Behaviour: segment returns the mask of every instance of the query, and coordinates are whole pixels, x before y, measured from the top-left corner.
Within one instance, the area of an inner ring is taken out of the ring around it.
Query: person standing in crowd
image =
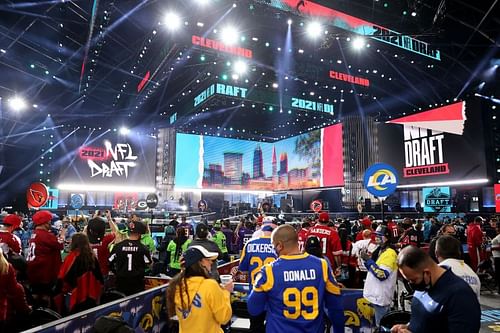
[[[234,237],[234,232],[231,228],[230,220],[226,219],[222,221],[222,226],[221,230],[224,234],[226,238],[226,243],[228,250],[229,253],[232,254],[239,252],[235,250],[234,241],[235,235]]]
[[[495,270],[495,276],[498,290],[498,294],[500,294],[500,224],[498,223],[497,222],[496,227],[497,235],[492,239],[491,244],[492,254],[494,262]]]
[[[243,226],[240,226],[240,227],[237,232],[237,246],[240,254],[243,249],[244,245],[251,239],[252,239],[253,231],[253,226],[252,222],[248,221],[245,221]]]
[[[146,225],[142,221],[132,222],[129,223],[129,238],[115,245],[109,259],[110,264],[114,267],[114,271],[116,276],[116,289],[124,294],[129,295],[143,291],[145,287],[145,280],[144,282],[145,271],[152,262],[150,254],[147,248],[140,241],[141,235],[147,231]]]
[[[303,253],[305,250],[305,244],[307,240],[307,236],[309,231],[310,225],[309,221],[308,219],[304,219],[304,223],[303,221],[300,230],[299,229],[298,234],[299,250]]]
[[[170,226],[172,226],[177,229],[177,228],[179,224],[179,222],[177,220],[177,216],[175,213],[172,217],[171,221],[169,223]]]
[[[2,248],[0,246],[0,332],[15,332],[21,328],[20,322],[26,319],[27,315],[31,312],[31,308],[28,304],[23,286],[17,282],[15,268],[9,263],[4,255]]]
[[[456,237],[456,230],[454,226],[450,224],[447,224],[442,226],[440,230],[438,231],[437,236],[432,239],[429,245],[429,250],[428,252],[431,258],[437,263],[439,262],[437,257],[436,256],[436,245],[437,239],[441,236],[446,235],[454,237]],[[463,250],[461,247],[461,258],[463,258]]]
[[[261,270],[262,266],[275,261],[277,257],[272,244],[270,236],[274,228],[271,224],[264,224],[262,227],[262,234],[259,238],[253,239],[247,242],[242,251],[238,271],[249,273],[247,281],[248,279],[251,289],[254,284],[256,274]],[[257,316],[250,316],[250,332],[265,332],[265,327],[264,323],[266,316],[265,311]]]
[[[345,286],[348,288],[353,288],[357,263],[357,259],[352,254],[353,244],[349,238],[347,229],[342,226],[338,229],[338,233],[342,249],[342,252],[340,256],[341,265],[339,275],[337,275],[337,280],[341,282]]]
[[[213,228],[215,232],[212,239],[217,245],[221,253],[221,257],[220,260],[227,262],[229,261],[229,257],[226,239],[225,234],[222,232],[221,227],[221,223],[220,221],[216,221],[213,226]]]
[[[422,244],[419,243],[419,236],[417,230],[413,227],[413,223],[414,221],[406,217],[403,221],[402,225],[404,230],[399,240],[398,245],[399,248],[403,248],[410,245],[418,247]]]
[[[429,217],[427,215],[424,220],[423,226],[423,230],[424,242],[429,242],[430,240],[430,236],[431,228],[432,224]]]
[[[176,237],[168,243],[166,250],[167,253],[166,258],[167,275],[173,276],[180,272],[181,268],[180,259],[182,253],[186,251],[191,241],[186,235],[186,234],[182,228],[178,228],[176,231]]]
[[[354,242],[352,250],[352,254],[357,260],[357,269],[355,281],[356,288],[362,288],[364,284],[364,280],[366,279],[367,271],[363,260],[360,256],[360,252],[365,252],[371,255],[377,248],[376,242],[372,242],[372,231],[369,229],[365,229],[362,234],[364,239]]]
[[[480,298],[481,283],[478,276],[461,258],[461,243],[454,237],[447,235],[443,235],[437,239],[435,253],[439,263],[439,266],[446,268],[450,268],[455,275],[461,278],[467,283],[468,283],[475,293],[479,300]]]
[[[399,235],[399,229],[397,225],[392,218],[393,217],[387,217],[386,221],[386,225],[390,232],[391,238],[390,236],[390,241],[392,244],[396,243],[400,236]]]
[[[441,228],[441,224],[439,222],[436,217],[432,217],[431,219],[430,217],[431,223],[431,227],[429,235],[429,239],[432,239],[437,236],[438,233]]]
[[[12,254],[20,255],[22,250],[21,240],[17,236],[13,234],[13,231],[21,227],[22,221],[21,217],[17,215],[13,214],[9,214],[4,218],[2,222],[3,226],[0,229],[0,247],[3,251],[4,254],[8,257]]]
[[[275,262],[263,266],[261,270],[255,277],[254,287],[250,293],[247,304],[250,315],[256,316],[266,311],[266,332],[321,332],[324,328],[323,312],[325,308],[328,316],[333,326],[334,333],[344,333],[344,317],[340,291],[331,269],[326,261],[306,253],[300,253],[299,248],[297,234],[293,227],[285,224],[276,228],[271,235],[271,240],[278,258]]]
[[[496,218],[492,217],[487,221],[483,221],[482,231],[484,232],[486,237],[491,240],[492,239],[496,236]]]
[[[149,225],[149,219],[140,220],[145,224],[146,228],[146,233],[142,234],[141,237],[141,243],[147,247],[149,252],[152,253],[156,250],[156,247],[154,239],[152,237],[151,231]]]
[[[50,232],[50,223],[52,219],[52,214],[48,211],[39,211],[32,216],[35,227],[34,231],[29,242],[29,247],[27,259],[27,275],[33,296],[36,301],[37,305],[50,306],[52,293],[62,263],[61,256],[65,235],[65,231],[63,228],[58,237]]]
[[[176,227],[183,229],[186,234],[187,237],[192,240],[194,237],[194,231],[193,227],[190,222],[189,224],[187,221],[187,217],[184,215],[182,216],[181,217],[181,223]]]
[[[356,235],[355,241],[358,241],[363,239],[362,232],[367,229],[368,229],[373,232],[372,225],[373,218],[370,216],[365,216],[361,221],[361,229]],[[374,235],[372,232],[372,239],[374,242]]]
[[[203,223],[199,223],[196,227],[196,238],[189,244],[188,248],[193,246],[200,245],[206,249],[210,252],[214,252],[219,254],[218,258],[220,258],[222,254],[219,248],[215,242],[208,239],[209,233],[207,225]],[[217,268],[217,260],[215,260],[212,265],[210,273],[210,277],[220,282],[219,274]]]
[[[255,231],[254,232],[252,235],[252,239],[255,239],[260,237],[264,232],[262,231],[262,227],[265,225],[270,225],[273,230],[277,225],[276,224],[276,220],[275,218],[270,216],[265,216],[267,217],[263,217],[261,225],[259,229]]]
[[[307,237],[315,236],[319,238],[322,246],[322,254],[327,256],[333,269],[340,266],[340,255],[342,252],[342,248],[339,237],[337,231],[327,225],[330,221],[329,215],[326,211],[319,214],[318,224],[310,228]]]
[[[198,245],[194,245],[187,250],[183,255],[184,261],[184,268],[169,283],[167,289],[167,310],[169,318],[177,316],[179,323],[179,333],[202,332],[224,333],[220,325],[226,324],[231,319],[232,313],[230,301],[230,293],[233,289],[233,283],[230,282],[220,287],[217,282],[210,277],[210,271],[213,262],[217,260],[218,252],[211,252],[202,246]]]
[[[109,262],[110,252],[109,248],[111,243],[116,239],[114,233],[106,234],[106,223],[104,219],[100,217],[93,217],[89,222],[85,230],[89,240],[91,249],[97,257],[102,274],[105,280],[109,273]],[[106,216],[110,225],[114,225],[109,211],[107,211]]]
[[[392,326],[391,333],[440,333],[444,332],[477,333],[480,329],[481,309],[477,298],[470,286],[450,270],[439,266],[423,250],[413,246],[409,246],[401,250],[398,256],[398,262],[399,270],[415,291],[413,297],[411,305],[411,318],[409,324],[401,324]]]
[[[360,256],[368,272],[366,278],[363,291],[363,296],[372,303],[375,311],[375,321],[377,326],[379,326],[381,318],[389,311],[396,285],[397,279],[397,254],[390,242],[391,232],[385,225],[380,225],[375,232],[375,237],[378,247],[371,256],[366,251],[360,252]]]
[[[71,243],[70,252],[64,261],[59,273],[56,290],[59,294],[56,298],[58,305],[59,314],[70,314],[75,313],[89,309],[98,305],[103,289],[104,281],[98,261],[90,246],[88,236],[83,233],[75,233],[72,238]]]
[[[483,234],[480,226],[483,221],[482,217],[478,216],[468,225],[466,232],[467,243],[468,249],[469,258],[470,256],[471,267],[475,273],[476,272],[480,261],[480,254],[481,248],[483,241]]]

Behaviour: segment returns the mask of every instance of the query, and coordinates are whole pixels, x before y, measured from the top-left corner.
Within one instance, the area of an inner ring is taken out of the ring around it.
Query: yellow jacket
[[[209,279],[202,277],[191,277],[187,279],[189,299],[192,304],[187,304],[188,298],[183,287],[183,294],[184,304],[188,307],[182,310],[181,299],[179,293],[179,286],[177,286],[175,297],[176,312],[179,322],[179,333],[191,333],[195,332],[204,333],[222,333],[221,324],[225,324],[231,319],[232,311],[230,301],[230,293],[226,290],[222,289],[214,279]]]

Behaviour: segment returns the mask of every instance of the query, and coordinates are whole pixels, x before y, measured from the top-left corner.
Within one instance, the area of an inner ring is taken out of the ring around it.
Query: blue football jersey
[[[245,245],[241,254],[240,262],[239,266],[239,270],[243,272],[249,272],[249,281],[251,286],[253,286],[255,279],[256,274],[261,270],[262,266],[270,263],[276,260],[277,257],[273,246],[271,242],[270,236],[262,236],[259,238],[250,240]]]
[[[330,304],[340,305],[340,289],[337,284],[332,271],[326,260],[305,253],[298,255],[283,255],[271,264],[264,265],[256,277],[254,288],[248,297],[248,309],[251,315],[256,315],[266,311],[266,332],[284,332],[288,333],[301,332],[319,333],[324,331],[323,313],[326,305],[327,309]]]

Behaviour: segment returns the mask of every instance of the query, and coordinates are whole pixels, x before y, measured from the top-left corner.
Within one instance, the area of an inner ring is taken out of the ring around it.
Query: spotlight
[[[238,32],[235,27],[230,26],[226,26],[228,27],[224,27],[221,31],[221,39],[225,44],[230,45],[236,44],[239,39]]]
[[[288,19],[287,22],[288,25],[291,25],[293,23],[292,19]]]
[[[412,11],[411,14],[412,17],[416,17],[417,15],[418,14],[414,11]]]
[[[235,73],[239,74],[243,74],[247,72],[248,68],[248,67],[247,63],[241,60],[239,60],[235,62],[233,66]]]
[[[306,31],[310,38],[316,38],[320,36],[322,32],[322,26],[319,22],[315,21],[311,22],[310,21],[306,28]]]
[[[196,0],[196,2],[200,5],[205,5],[209,3],[211,1],[209,0]]]
[[[363,37],[357,36],[359,37],[354,38],[352,42],[352,45],[355,50],[359,50],[365,46],[365,41]]]
[[[27,105],[26,101],[21,97],[17,96],[14,97],[8,100],[9,107],[14,111],[21,111],[25,109],[26,109]]]
[[[182,21],[180,17],[177,13],[173,12],[170,12],[166,14],[164,18],[164,23],[167,27],[168,30],[174,31],[178,29],[182,24]]]
[[[121,127],[119,132],[121,133],[119,134],[126,135],[130,133],[130,129],[129,129],[126,127]]]

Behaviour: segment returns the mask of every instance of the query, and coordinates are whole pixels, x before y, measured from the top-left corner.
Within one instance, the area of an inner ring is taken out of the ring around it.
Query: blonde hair
[[[8,273],[9,267],[9,263],[6,258],[3,254],[3,252],[1,248],[0,249],[0,275],[4,275]]]

